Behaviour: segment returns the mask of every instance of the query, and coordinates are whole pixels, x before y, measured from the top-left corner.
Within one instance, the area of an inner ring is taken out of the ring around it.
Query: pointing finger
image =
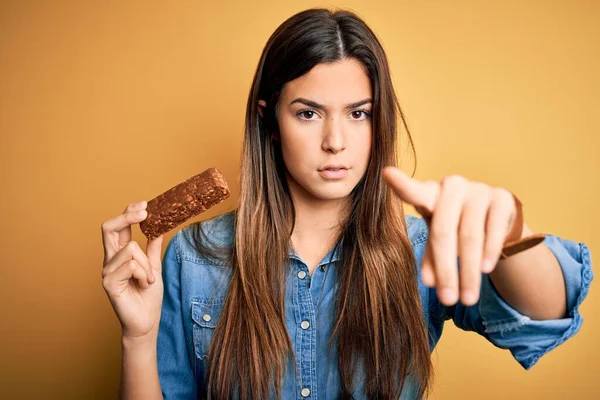
[[[421,214],[431,214],[435,208],[440,191],[438,183],[433,181],[422,182],[415,179],[411,178],[399,169],[394,167],[385,167],[383,170],[383,176],[386,181],[394,190],[401,200],[414,206]]]

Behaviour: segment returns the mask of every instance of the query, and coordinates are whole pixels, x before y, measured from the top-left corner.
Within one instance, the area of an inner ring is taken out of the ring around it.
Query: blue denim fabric
[[[204,258],[196,252],[184,236],[191,232],[187,226],[178,232],[168,244],[163,260],[164,297],[157,345],[159,376],[164,399],[200,399],[205,392],[206,354],[223,306],[232,271],[225,264]],[[568,318],[540,321],[532,320],[516,311],[499,296],[486,273],[482,275],[481,295],[478,303],[467,308],[461,304],[449,307],[440,304],[435,289],[425,287],[419,278],[419,286],[424,313],[431,335],[430,347],[432,351],[441,336],[444,322],[451,318],[460,329],[477,332],[497,347],[510,350],[515,359],[526,369],[531,368],[542,356],[574,335],[581,328],[582,318],[578,310],[588,291],[593,276],[589,249],[586,245],[548,235],[544,242],[557,257],[565,277],[568,311]],[[286,300],[286,323],[299,368],[297,377],[293,366],[289,366],[283,380],[283,399],[337,399],[341,391],[335,348],[329,355],[327,341],[333,329],[337,262],[341,252],[335,247],[323,258],[311,277],[306,265],[298,255],[290,250],[291,270],[288,280]],[[202,222],[202,226],[217,246],[231,245],[234,234],[233,211]],[[408,233],[419,266],[424,253],[429,230],[422,218],[406,216]],[[402,399],[414,399],[416,386],[408,379],[402,394]],[[354,398],[365,398],[362,382],[357,382]]]

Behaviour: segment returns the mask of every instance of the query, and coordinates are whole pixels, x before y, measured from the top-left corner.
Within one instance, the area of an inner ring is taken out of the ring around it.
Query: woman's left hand
[[[390,185],[401,200],[412,205],[429,222],[429,235],[421,265],[421,275],[424,285],[431,287],[436,286],[439,299],[444,305],[453,305],[458,301],[460,288],[460,302],[467,306],[475,304],[479,298],[481,279],[481,273],[489,273],[493,271],[500,257],[503,246],[516,213],[516,204],[511,192],[503,188],[490,186],[480,182],[473,182],[459,175],[453,175],[443,178],[441,182],[431,181],[423,182],[410,177],[395,167],[386,167],[383,171],[384,180]],[[457,266],[457,256],[460,256],[460,272]]]

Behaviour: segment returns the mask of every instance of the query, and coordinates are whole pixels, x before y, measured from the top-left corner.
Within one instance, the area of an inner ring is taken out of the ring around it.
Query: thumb
[[[148,241],[146,249],[146,253],[152,265],[152,267],[162,272],[161,252],[162,248],[163,239],[163,235],[160,236],[152,240]]]
[[[396,167],[385,167],[383,170],[383,177],[386,181],[394,190],[401,200],[414,206],[417,211],[424,216],[431,216],[435,208],[440,190],[439,183],[432,181],[422,182],[410,177]]]

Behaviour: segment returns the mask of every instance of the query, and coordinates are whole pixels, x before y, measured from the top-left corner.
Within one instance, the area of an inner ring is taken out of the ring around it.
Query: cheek
[[[280,133],[281,147],[284,160],[289,169],[301,163],[309,162],[316,152],[315,151],[315,143],[313,143],[309,140],[310,136],[305,132],[288,132],[290,131]]]
[[[303,169],[302,165],[307,162],[308,152],[305,148],[306,144],[299,140],[282,134],[281,139],[281,150],[284,163],[287,169],[294,175],[302,169]]]
[[[370,131],[369,133],[365,135],[358,141],[357,146],[358,144],[357,151],[357,158],[363,161],[365,168],[367,164],[371,153],[372,137]]]
[[[288,170],[293,170],[297,164],[297,160],[298,156],[297,152],[291,146],[291,148],[282,144],[282,154],[284,163],[286,166]]]

